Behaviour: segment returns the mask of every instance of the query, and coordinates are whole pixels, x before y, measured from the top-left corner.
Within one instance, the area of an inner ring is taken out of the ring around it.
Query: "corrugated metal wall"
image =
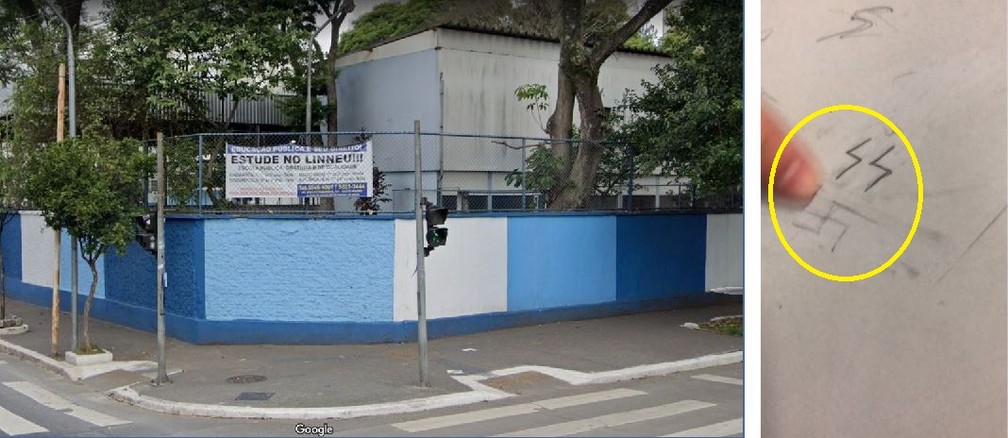
[[[281,100],[296,97],[294,96],[263,96],[253,100],[241,100],[238,105],[232,123],[237,124],[260,125],[271,125],[281,127],[290,126],[290,119],[283,114],[279,107]],[[203,98],[207,105],[208,116],[211,120],[222,121],[227,117],[234,103],[232,96],[223,97],[210,93],[203,93]],[[303,95],[299,98],[304,99]]]
[[[336,62],[340,67],[339,92],[339,129],[344,130],[410,131],[418,118],[424,131],[516,136],[545,137],[543,127],[550,112],[543,113],[540,119],[515,97],[515,88],[527,84],[545,84],[551,99],[555,98],[559,50],[559,43],[495,34],[436,28],[366,51],[349,54]],[[445,137],[437,145],[424,143],[424,170],[444,170],[444,187],[448,189],[463,181],[478,184],[464,189],[507,189],[502,177],[522,165],[522,150],[508,148],[490,139]],[[641,80],[655,81],[651,67],[669,60],[662,56],[620,52],[615,54],[603,65],[599,81],[605,105],[612,106],[620,101],[626,89],[640,89]],[[400,143],[375,146],[375,164],[390,172],[412,170],[412,147]],[[404,181],[406,187],[412,187],[412,182]]]

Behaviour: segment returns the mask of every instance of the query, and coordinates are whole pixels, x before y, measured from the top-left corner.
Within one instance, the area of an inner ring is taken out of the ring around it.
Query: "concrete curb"
[[[137,384],[124,386],[107,392],[108,396],[118,401],[160,413],[217,418],[301,420],[345,419],[369,416],[410,413],[508,398],[517,395],[494,389],[479,382],[486,379],[526,372],[539,372],[575,385],[611,383],[670,374],[742,362],[743,356],[741,350],[669,362],[631,367],[617,370],[590,373],[543,366],[520,366],[474,375],[450,377],[469,387],[471,391],[393,402],[342,407],[272,408],[244,406],[228,406],[169,401],[139,394],[133,387]]]
[[[77,366],[56,360],[47,356],[4,340],[0,338],[0,351],[40,365],[44,368],[78,382],[84,379],[117,370],[134,371],[146,371],[157,367],[156,362],[144,361],[115,361],[91,365]]]

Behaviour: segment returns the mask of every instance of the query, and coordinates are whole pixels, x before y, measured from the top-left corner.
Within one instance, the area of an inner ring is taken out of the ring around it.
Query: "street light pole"
[[[314,43],[315,39],[319,34],[338,14],[332,14],[312,35],[308,42],[307,84],[306,89],[306,111],[305,130],[306,134],[311,132],[311,103],[312,95],[311,90],[312,66],[314,50]]]
[[[75,73],[75,67],[72,29],[70,25],[55,6],[51,0],[46,0],[46,2],[66,28],[67,34],[67,54],[68,76],[69,126],[69,137],[75,137],[76,135]]]

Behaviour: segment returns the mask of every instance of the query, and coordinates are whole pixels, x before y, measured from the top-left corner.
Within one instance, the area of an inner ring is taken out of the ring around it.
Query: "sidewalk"
[[[416,411],[509,397],[547,384],[583,384],[619,381],[741,361],[742,338],[680,327],[685,322],[701,323],[717,316],[742,314],[741,299],[739,304],[649,313],[508,329],[428,341],[430,388],[419,388],[418,351],[416,343],[404,344],[291,346],[277,345],[194,345],[167,338],[166,359],[171,384],[151,386],[157,347],[155,334],[91,320],[92,340],[113,353],[116,364],[127,364],[126,369],[83,378],[82,383],[125,402],[158,411],[178,414],[244,418],[340,418]],[[0,351],[29,350],[39,353],[33,357],[48,356],[50,348],[49,309],[8,299],[8,313],[21,316],[30,327],[29,333],[0,337]],[[70,349],[70,316],[63,313],[60,324],[60,352]],[[229,377],[260,376],[265,380],[245,383],[228,383]],[[235,400],[245,393],[268,393],[267,400]],[[63,372],[72,376],[81,371]]]

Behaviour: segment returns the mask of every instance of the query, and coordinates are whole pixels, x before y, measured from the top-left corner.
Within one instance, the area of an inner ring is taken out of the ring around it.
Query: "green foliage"
[[[519,101],[530,101],[527,106],[528,111],[544,111],[548,109],[548,100],[549,96],[545,85],[541,84],[525,84],[520,86],[515,90],[515,94]]]
[[[61,57],[55,50],[60,41],[56,32],[46,28],[26,24],[21,26],[22,32],[18,34],[22,40],[24,51],[10,52],[10,57],[15,58],[20,65],[20,70],[16,76],[16,85],[9,101],[11,108],[9,129],[11,142],[17,150],[32,150],[45,143],[53,141],[55,137],[58,66],[61,62],[65,62],[65,56]],[[32,34],[50,50],[33,51],[29,49],[28,34]]]
[[[551,146],[542,145],[528,148],[533,151],[527,155],[524,179],[524,187],[529,190],[549,195],[557,190],[562,185],[568,183],[565,167],[561,159],[554,154]],[[602,151],[603,155],[595,182],[595,194],[611,195],[619,193],[631,172],[630,147],[624,144],[606,144]],[[549,109],[549,95],[545,85],[539,84],[526,84],[516,88],[515,95],[520,102],[528,102],[526,108],[536,116],[541,128],[545,129],[542,123],[542,114]],[[522,189],[522,169],[515,169],[505,177],[506,184]],[[572,126],[570,138],[578,139],[582,136],[576,126]],[[575,140],[570,146],[573,154],[578,153],[579,143]]]
[[[671,30],[662,41],[662,45],[672,58],[672,63],[654,68],[659,80],[655,83],[644,82],[642,94],[629,94],[621,107],[626,119],[617,136],[621,140],[637,145],[640,149],[639,160],[643,169],[662,169],[665,173],[687,179],[696,185],[701,194],[741,190],[742,177],[742,3],[736,0],[716,0],[712,1],[691,1],[684,4],[679,15],[670,15]]]
[[[523,188],[530,191],[546,194],[546,202],[549,203],[548,194],[559,184],[564,181],[562,173],[563,167],[561,161],[551,152],[550,147],[534,147],[526,159],[526,165],[524,179],[521,169],[515,169],[505,176],[505,183],[516,188]]]
[[[178,206],[195,205],[198,201],[198,180],[199,152],[197,139],[189,137],[179,138],[180,139],[165,140],[164,148],[165,162],[165,170],[167,186],[167,202]],[[151,150],[157,145],[149,142]]]
[[[113,83],[130,85],[122,91],[134,94],[135,101],[142,103],[133,114],[135,121],[147,125],[157,125],[172,121],[205,120],[206,108],[201,93],[208,92],[221,97],[230,95],[237,101],[269,94],[282,85],[294,74],[293,65],[304,63],[304,43],[308,38],[309,26],[308,19],[315,10],[315,5],[300,1],[230,0],[217,0],[208,5],[202,0],[184,0],[168,2],[164,5],[142,0],[110,0],[107,18],[112,46],[111,57],[119,77]],[[231,122],[226,116],[213,122],[226,126]]]
[[[153,173],[154,159],[140,152],[141,144],[135,140],[113,140],[93,135],[87,135],[52,144],[32,157],[28,167],[26,189],[28,199],[40,210],[48,226],[57,229],[65,229],[73,236],[80,239],[83,257],[91,263],[111,247],[123,252],[134,236],[131,219],[144,211],[142,181]]]
[[[559,0],[542,0],[515,2],[508,0],[409,0],[402,3],[382,3],[356,20],[352,29],[340,36],[340,53],[348,53],[372,47],[382,42],[404,36],[427,27],[445,23],[553,38],[559,37],[560,22],[559,15]],[[586,3],[585,26],[587,40],[596,40],[608,36],[627,20],[626,5],[622,0],[591,0]]]
[[[363,15],[353,22],[353,29],[342,34],[339,42],[340,53],[349,53],[373,46],[383,41],[403,36],[432,24],[434,19],[449,6],[452,0],[410,0],[403,3],[383,3],[378,5],[370,12]]]

